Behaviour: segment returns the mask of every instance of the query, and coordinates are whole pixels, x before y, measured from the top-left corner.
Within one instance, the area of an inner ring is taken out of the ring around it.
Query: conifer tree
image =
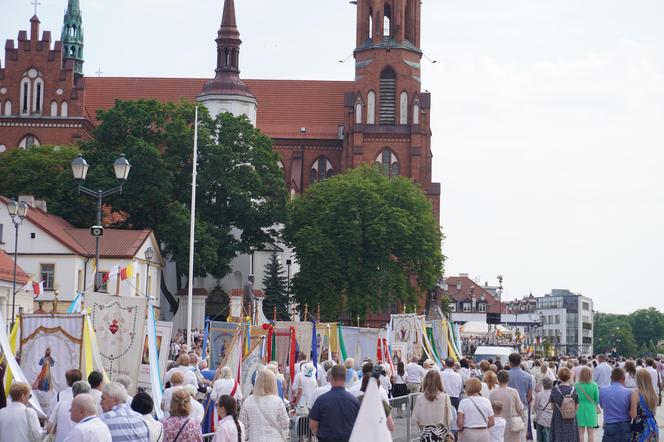
[[[273,317],[274,309],[276,306],[277,314],[277,320],[289,321],[288,306],[290,302],[287,291],[287,278],[284,274],[283,268],[278,258],[276,253],[273,253],[270,260],[266,266],[265,275],[263,281],[265,298],[264,303],[264,312],[266,317],[271,320]]]

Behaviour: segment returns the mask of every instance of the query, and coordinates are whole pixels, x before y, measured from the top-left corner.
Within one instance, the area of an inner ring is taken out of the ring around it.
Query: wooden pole
[[[276,324],[277,318],[277,309],[275,305],[273,308],[273,320]]]
[[[308,304],[305,304],[304,316],[303,320],[306,321],[308,320]]]
[[[320,323],[320,316],[321,318],[320,311],[320,303],[318,303],[317,306],[317,322]]]

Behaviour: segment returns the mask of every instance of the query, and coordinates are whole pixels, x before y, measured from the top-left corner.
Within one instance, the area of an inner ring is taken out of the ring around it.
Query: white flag
[[[392,441],[392,437],[387,425],[387,420],[381,398],[379,392],[377,383],[372,380],[368,384],[349,442],[379,442]]]

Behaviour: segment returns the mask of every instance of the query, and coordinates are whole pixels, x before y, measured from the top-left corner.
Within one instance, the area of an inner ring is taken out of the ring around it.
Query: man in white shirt
[[[450,400],[455,409],[457,409],[460,401],[460,397],[463,391],[463,381],[461,375],[453,369],[455,363],[450,357],[444,360],[446,368],[440,372],[441,379],[443,383],[443,387],[446,393],[450,396]]]
[[[55,442],[63,442],[68,436],[75,424],[70,417],[70,411],[73,400],[65,399],[61,399],[61,401],[57,403],[56,408],[51,414],[51,418],[48,423],[47,428],[49,432],[55,432]],[[90,385],[85,381],[80,380],[74,383],[71,388],[72,392],[74,398],[80,394],[90,393]]]
[[[92,397],[94,401],[97,406],[97,415],[102,415],[101,403],[100,405],[103,387],[103,375],[100,371],[92,370],[88,376],[88,382],[90,385],[91,389],[89,393]]]
[[[419,393],[422,381],[426,373],[423,367],[418,364],[418,358],[414,355],[406,366],[405,369],[406,374],[405,379],[409,394],[414,394]]]
[[[183,384],[189,384],[194,385],[198,390],[198,382],[195,374],[190,370],[189,366],[190,360],[188,354],[182,354],[177,358],[176,362],[179,366],[174,367],[167,371],[164,377],[164,383],[168,383],[174,373],[178,372],[182,373],[183,377]]]
[[[348,389],[348,390],[353,396],[358,397],[365,394],[361,390],[362,385],[362,381],[359,381]],[[363,378],[367,376],[371,377],[373,372],[374,367],[373,363],[369,362],[365,362],[362,367],[362,372]],[[389,402],[388,396],[388,392],[379,384],[379,392],[383,400]],[[423,368],[419,364],[418,367]]]
[[[51,419],[51,415],[55,409],[58,402],[65,400],[71,401],[73,399],[72,388],[71,388],[74,382],[82,380],[82,373],[77,369],[71,369],[66,371],[65,376],[67,387],[66,387],[53,396],[49,403],[48,414],[49,419]]]
[[[16,383],[11,386],[9,391],[12,402],[4,408],[0,410],[0,442],[11,442],[24,441],[35,442],[42,440],[42,430],[40,426],[36,411],[31,408],[26,407],[31,395],[30,387],[25,383]]]
[[[83,393],[76,396],[71,405],[71,411],[70,416],[71,420],[77,423],[70,433],[65,442],[88,442],[92,441],[99,442],[111,442],[112,440],[110,432],[106,424],[96,415],[97,411],[97,405],[91,395]]]
[[[593,371],[593,380],[597,383],[599,387],[605,386],[609,386],[611,383],[611,376],[612,368],[606,361],[605,355],[601,354],[597,358],[598,364]]]
[[[656,368],[654,359],[650,358],[646,358],[646,369],[650,375],[652,380],[653,388],[659,397],[660,389],[659,374]]]

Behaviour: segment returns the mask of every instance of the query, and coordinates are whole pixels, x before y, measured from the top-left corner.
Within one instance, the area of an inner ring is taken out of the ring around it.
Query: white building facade
[[[554,289],[551,293],[537,299],[537,307],[536,314],[541,316],[541,329],[537,332],[538,338],[551,342],[558,352],[571,355],[587,356],[593,354],[593,300],[565,289]]]

